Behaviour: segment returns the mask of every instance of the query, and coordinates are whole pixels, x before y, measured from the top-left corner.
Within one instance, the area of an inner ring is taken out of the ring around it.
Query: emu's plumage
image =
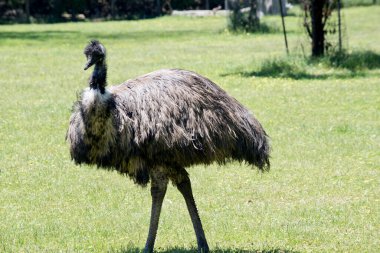
[[[87,89],[82,92],[79,99],[74,105],[67,136],[70,144],[71,156],[76,163],[96,164],[100,167],[115,169],[130,176],[137,184],[146,185],[152,178],[152,193],[154,205],[155,201],[154,189],[160,189],[157,199],[161,203],[166,190],[167,179],[171,179],[185,197],[195,228],[200,249],[206,251],[208,247],[192,196],[188,175],[184,168],[196,164],[224,163],[230,160],[244,161],[262,170],[269,169],[269,145],[267,136],[261,125],[246,108],[211,81],[191,71],[175,69],[167,69],[156,71],[107,89],[106,82],[105,48],[98,41],[92,41],[85,50],[88,61],[85,69],[94,64],[95,68]],[[154,210],[152,209],[151,230],[148,237],[146,251],[152,251],[158,219],[153,219]]]
[[[265,132],[258,121],[238,102],[227,94],[211,81],[193,72],[174,69],[156,71],[135,79],[110,88],[103,94],[95,89],[88,88],[81,95],[81,99],[75,104],[68,133],[71,149],[72,158],[78,163],[87,163],[96,164],[101,167],[111,167],[131,176],[139,183],[146,184],[149,176],[140,173],[148,173],[150,168],[158,166],[169,167],[187,167],[191,165],[200,163],[209,164],[215,161],[221,163],[231,160],[245,161],[262,169],[269,165],[269,146]],[[139,176],[143,176],[144,181],[140,180]]]

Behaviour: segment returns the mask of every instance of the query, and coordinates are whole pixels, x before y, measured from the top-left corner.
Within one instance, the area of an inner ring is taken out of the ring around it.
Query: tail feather
[[[244,161],[251,165],[255,166],[261,171],[269,171],[270,167],[270,152],[271,150],[269,141],[269,137],[264,130],[259,122],[252,116],[249,117],[249,122],[246,122],[245,127],[241,128],[238,134],[237,145],[236,144],[237,150],[235,158],[240,161]]]

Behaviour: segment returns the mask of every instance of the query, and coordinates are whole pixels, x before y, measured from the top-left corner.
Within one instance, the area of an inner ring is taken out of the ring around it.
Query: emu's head
[[[106,52],[105,48],[100,42],[96,40],[92,40],[86,47],[84,50],[84,53],[87,59],[87,62],[84,68],[84,70],[86,70],[93,65],[97,63],[103,62],[106,56]]]

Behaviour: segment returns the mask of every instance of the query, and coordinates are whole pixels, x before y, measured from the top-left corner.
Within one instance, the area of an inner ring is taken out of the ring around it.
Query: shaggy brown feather
[[[70,144],[72,158],[78,163],[96,164],[100,167],[111,168],[116,168],[119,172],[128,174],[138,183],[144,185],[149,181],[149,169],[156,167],[182,168],[197,164],[223,163],[233,160],[244,161],[257,167],[261,170],[268,170],[270,166],[269,161],[270,148],[267,135],[261,125],[245,107],[210,80],[194,72],[177,69],[164,69],[147,74],[119,85],[110,87],[103,94],[95,89],[86,89],[81,95],[78,101],[74,106],[67,137]]]

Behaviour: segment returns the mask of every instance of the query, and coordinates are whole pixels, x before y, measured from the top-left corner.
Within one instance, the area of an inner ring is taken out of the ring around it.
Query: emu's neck
[[[99,89],[102,94],[104,94],[105,90],[107,74],[107,66],[104,59],[101,61],[96,63],[96,64],[91,77],[90,78],[89,84],[92,89]]]

